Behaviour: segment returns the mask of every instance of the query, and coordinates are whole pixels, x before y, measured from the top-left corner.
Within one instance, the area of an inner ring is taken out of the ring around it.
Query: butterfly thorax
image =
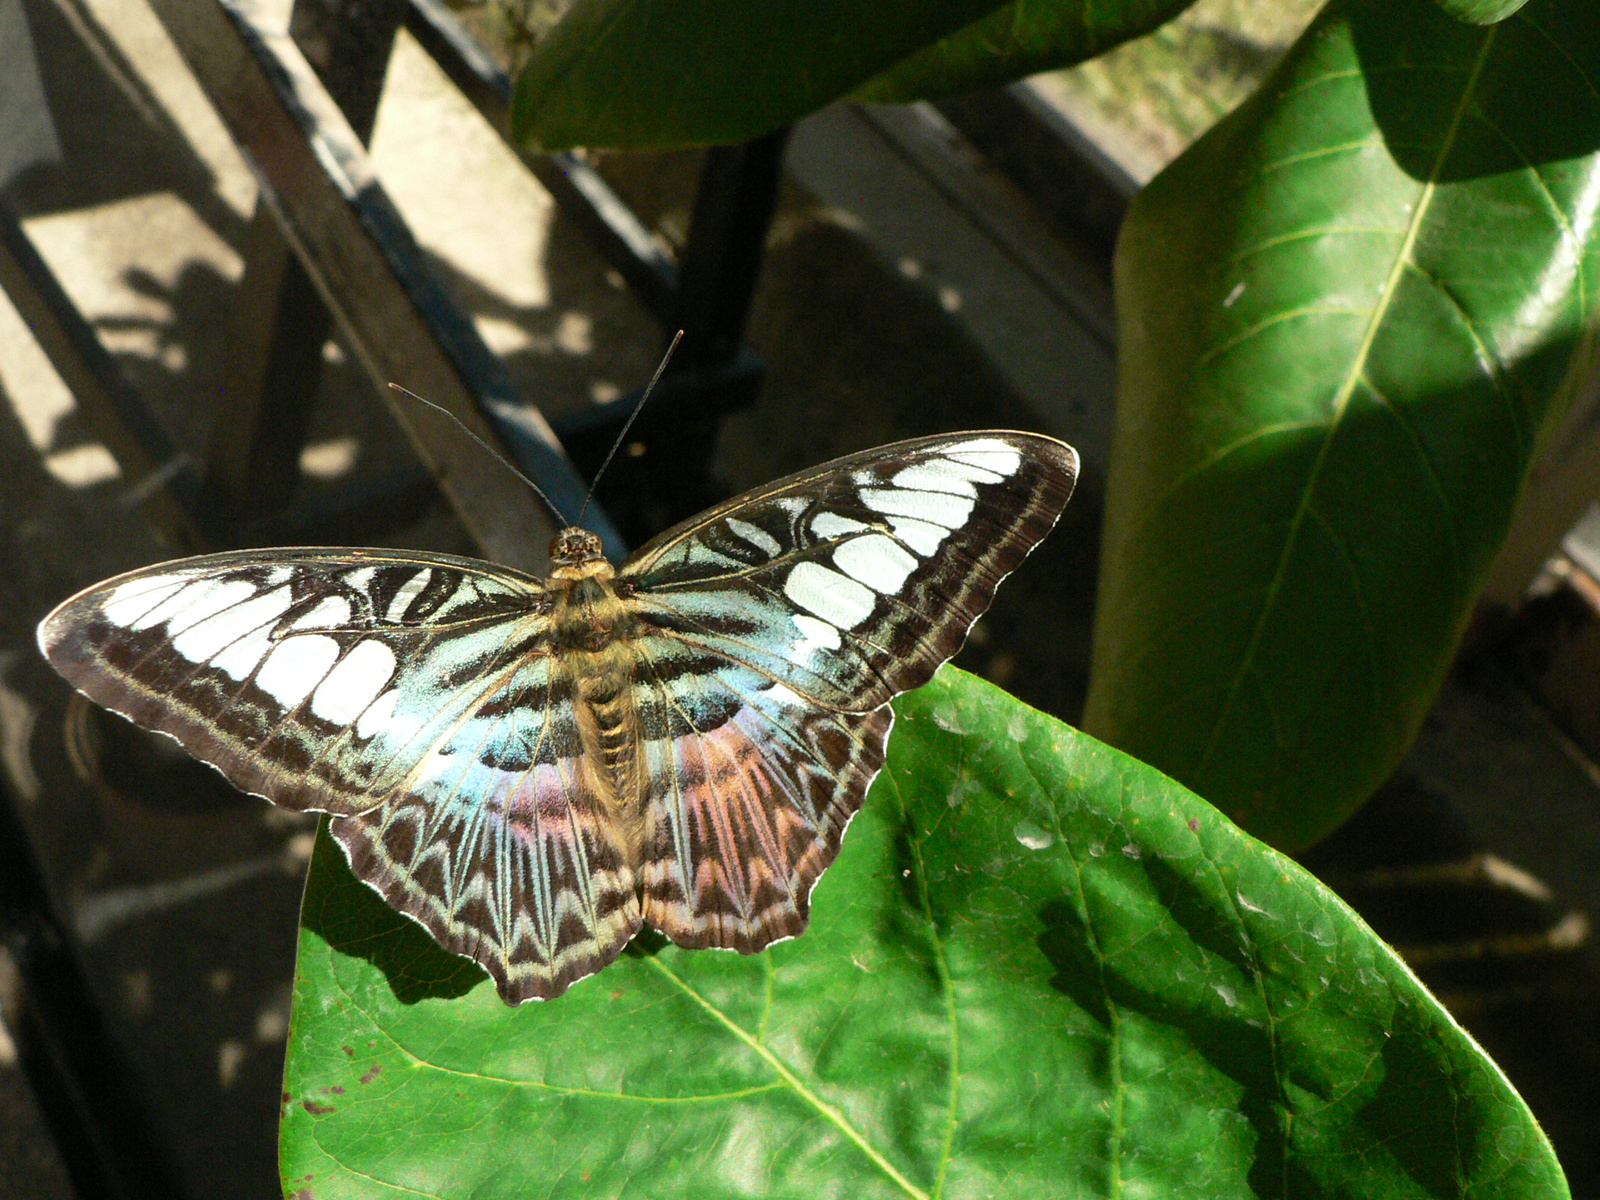
[[[625,829],[636,829],[641,817],[644,781],[638,756],[639,722],[632,686],[637,673],[636,618],[616,588],[616,569],[604,558],[597,536],[578,528],[563,529],[551,546],[553,566],[546,583],[550,600],[550,643],[561,672],[566,676],[587,761],[600,767],[592,783],[606,797]]]
[[[632,637],[634,621],[615,584],[616,570],[605,557],[597,535],[577,527],[566,527],[551,542],[552,569],[546,584],[550,597],[551,641],[559,652],[601,654],[617,640]]]

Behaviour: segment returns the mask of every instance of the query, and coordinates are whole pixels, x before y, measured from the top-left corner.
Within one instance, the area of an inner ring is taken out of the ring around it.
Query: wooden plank
[[[343,331],[353,353],[431,470],[445,496],[486,556],[520,569],[543,570],[556,523],[534,497],[505,473],[485,463],[483,452],[440,417],[386,389],[394,380],[441,405],[478,436],[504,444],[565,513],[575,513],[586,491],[542,417],[519,399],[504,370],[465,315],[431,275],[412,235],[377,179],[361,143],[292,40],[258,23],[253,6],[227,0],[154,0],[154,7],[256,173],[267,205]],[[620,542],[608,528],[600,534],[620,550]]]

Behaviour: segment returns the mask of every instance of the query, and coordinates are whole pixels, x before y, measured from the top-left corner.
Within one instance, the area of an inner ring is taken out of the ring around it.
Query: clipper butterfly
[[[238,786],[291,809],[325,812],[354,873],[451,951],[481,963],[507,1003],[550,998],[610,963],[646,924],[682,946],[755,952],[806,929],[811,894],[883,761],[895,694],[921,685],[958,650],[1000,582],[1053,527],[1074,486],[1078,456],[1065,444],[1029,433],[983,432],[920,438],[858,453],[758,488],[665,532],[614,569],[593,534],[570,526],[553,541],[547,580],[472,559],[418,552],[314,548],[229,552],[160,564],[105,581],[65,601],[39,625],[39,646],[56,669],[91,699],[175,740]]]

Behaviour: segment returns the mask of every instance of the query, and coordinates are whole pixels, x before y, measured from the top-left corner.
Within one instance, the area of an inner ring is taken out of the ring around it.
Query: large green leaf
[[[928,688],[902,699],[888,766],[817,893],[811,931],[753,958],[649,944],[555,1001],[508,1010],[474,966],[446,955],[354,879],[324,836],[308,881],[284,1101],[282,1160],[287,1192],[310,1197],[793,1197],[1298,1196],[1558,1198],[1566,1189],[1547,1142],[1502,1076],[1369,929],[1315,880],[1156,772],[948,668]]]
[[[1442,9],[1457,19],[1477,24],[1491,24],[1504,19],[1519,10],[1528,0],[1436,0]]]
[[[578,0],[532,55],[517,82],[512,118],[514,134],[527,144],[553,150],[570,146],[654,147],[740,141],[777,129],[824,105],[919,48],[984,16],[1004,0],[767,0],[761,3],[728,3],[724,0]]]
[[[981,19],[923,48],[860,86],[853,95],[858,99],[879,102],[902,102],[936,98],[1010,82],[1032,73],[1075,65],[1154,29],[1188,7],[1192,0],[1128,0],[1111,5],[1085,0],[1071,0],[1042,4],[1029,0],[1015,0]]]
[[[1259,94],[1190,149],[1139,196],[1122,234],[1117,267],[1121,377],[1086,728],[1188,784],[1267,841],[1302,847],[1339,823],[1396,765],[1434,697],[1488,563],[1503,535],[1542,426],[1593,358],[1594,298],[1600,286],[1600,25],[1592,0],[1537,0],[1499,26],[1463,26],[1421,0],[1359,0],[1326,11]]]
[[[512,125],[519,139],[550,150],[571,146],[654,147],[741,141],[779,128],[852,91],[861,99],[899,101],[940,96],[1011,80],[1032,72],[1077,63],[1156,27],[1187,6],[1190,0],[1068,0],[1049,4],[996,0],[783,0],[778,4],[733,5],[706,0],[579,0],[531,57],[518,82]]]

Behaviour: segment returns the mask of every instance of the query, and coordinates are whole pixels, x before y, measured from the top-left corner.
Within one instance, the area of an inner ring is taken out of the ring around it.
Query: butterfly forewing
[[[847,711],[868,711],[926,680],[960,648],[973,622],[988,606],[999,583],[1053,526],[1072,491],[1077,459],[1070,447],[1035,434],[989,433],[918,439],[868,451],[786,478],[720,506],[654,540],[621,568],[643,613],[667,634],[781,681],[812,702]]]
[[[893,695],[926,681],[958,648],[1000,581],[1051,528],[1072,490],[1077,456],[1055,440],[1010,432],[924,438],[852,456],[761,488],[662,535],[613,574],[604,564],[575,559],[544,583],[504,568],[438,554],[312,549],[236,552],[165,564],[107,581],[68,600],[39,626],[40,646],[53,665],[92,699],[174,738],[241,787],[289,807],[333,813],[332,831],[358,875],[452,950],[481,962],[507,1002],[551,997],[610,962],[644,922],[685,946],[755,951],[806,928],[810,895],[883,761]]]
[[[39,626],[40,647],[55,667],[90,698],[176,740],[241,787],[292,808],[346,814],[367,810],[403,783],[411,762],[450,726],[451,706],[467,706],[492,678],[540,642],[542,590],[536,580],[454,557],[337,550],[299,549],[211,555],[130,573],[88,589],[60,606]]]

